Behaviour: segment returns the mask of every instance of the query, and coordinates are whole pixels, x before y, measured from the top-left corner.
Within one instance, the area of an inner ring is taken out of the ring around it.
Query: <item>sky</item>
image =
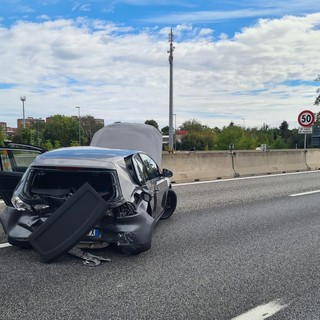
[[[227,126],[231,123],[248,128],[259,127],[265,124],[277,128],[285,119],[289,124],[289,129],[298,128],[298,115],[302,110],[320,111],[314,104],[320,83],[315,80],[320,73],[320,0],[312,0],[156,0],[0,0],[0,121],[11,127],[17,127],[16,119],[24,117],[21,96],[25,96],[25,117],[42,118],[58,114],[69,116],[88,115],[104,120],[106,125],[117,121],[142,123],[146,120],[155,120],[161,128],[169,124],[169,86],[168,35],[171,29],[173,33],[173,103],[174,125],[177,129],[183,122],[194,119],[212,128]]]

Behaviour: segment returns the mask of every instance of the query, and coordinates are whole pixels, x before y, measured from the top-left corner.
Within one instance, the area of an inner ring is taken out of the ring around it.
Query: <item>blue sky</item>
[[[26,95],[26,116],[44,118],[53,114],[76,115],[78,105],[83,115],[89,114],[104,119],[106,124],[118,121],[143,122],[147,119],[155,119],[161,127],[168,125],[168,32],[172,27],[174,35],[174,109],[177,125],[194,118],[211,127],[228,125],[232,121],[238,124],[252,127],[264,125],[279,126],[283,120],[287,120],[291,128],[297,127],[297,116],[304,108],[318,111],[313,104],[319,84],[313,80],[319,75],[320,3],[314,0],[299,1],[293,0],[266,1],[252,0],[235,1],[129,0],[104,1],[100,0],[76,1],[50,0],[0,0],[0,67],[0,121],[7,122],[9,126],[16,126],[16,119],[22,117],[20,95]]]
[[[137,28],[160,26],[174,26],[178,24],[191,24],[195,26],[213,28],[216,33],[225,33],[231,36],[242,28],[252,25],[260,18],[278,18],[287,15],[296,15],[301,16],[312,13],[319,12],[320,6],[316,1],[310,0],[302,1],[287,1],[283,0],[277,1],[249,0],[240,1],[236,0],[204,0],[200,1],[164,0],[153,1],[149,0],[79,0],[74,1],[62,0],[1,0],[0,9],[3,26],[10,26],[18,20],[38,21],[45,17],[52,19],[66,18],[73,19],[80,17],[86,17],[90,19],[99,19]]]

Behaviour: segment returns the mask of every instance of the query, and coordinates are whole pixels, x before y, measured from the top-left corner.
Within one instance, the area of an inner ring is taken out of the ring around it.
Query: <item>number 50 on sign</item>
[[[298,117],[298,123],[303,127],[310,127],[314,123],[315,117],[313,112],[309,110],[305,110],[301,112]]]

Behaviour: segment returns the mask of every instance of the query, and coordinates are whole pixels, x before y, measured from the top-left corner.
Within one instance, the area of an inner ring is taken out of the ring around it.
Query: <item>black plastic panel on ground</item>
[[[85,183],[51,216],[38,228],[29,236],[28,240],[44,262],[48,262],[58,257],[69,250],[78,243],[81,238],[91,230],[94,226],[102,217],[105,213],[107,208],[107,204],[101,197],[92,187],[89,183]]]

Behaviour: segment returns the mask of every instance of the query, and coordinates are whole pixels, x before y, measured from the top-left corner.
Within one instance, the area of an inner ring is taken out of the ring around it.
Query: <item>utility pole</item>
[[[170,68],[169,75],[169,150],[173,152],[173,52],[175,48],[173,45],[173,36],[172,27],[171,30],[168,36],[168,38],[170,45],[169,51],[166,52],[169,53],[169,64]]]

